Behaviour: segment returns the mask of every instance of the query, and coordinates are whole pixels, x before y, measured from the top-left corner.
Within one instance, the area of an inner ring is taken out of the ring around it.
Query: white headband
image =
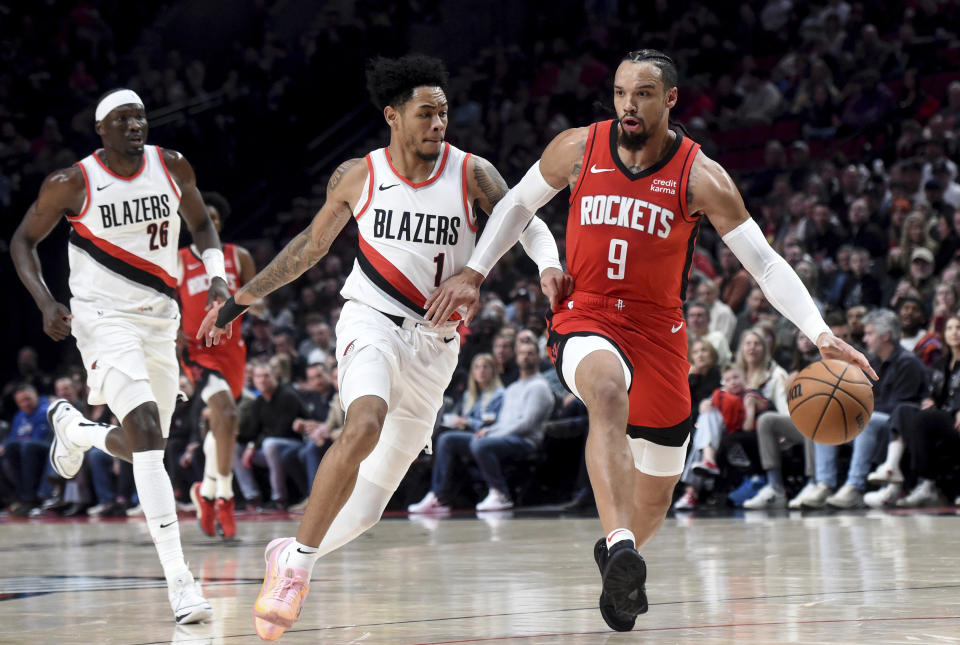
[[[106,96],[97,106],[95,113],[95,122],[99,122],[105,118],[111,111],[123,105],[131,104],[135,104],[143,107],[144,105],[141,99],[134,91],[128,89],[124,89],[112,93]]]

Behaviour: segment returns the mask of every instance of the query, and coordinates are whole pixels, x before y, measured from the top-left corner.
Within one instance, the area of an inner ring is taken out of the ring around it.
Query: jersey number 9
[[[625,276],[625,265],[628,245],[627,241],[618,239],[612,239],[610,245],[608,259],[613,266],[608,268],[607,273],[608,278],[612,280],[623,280]]]

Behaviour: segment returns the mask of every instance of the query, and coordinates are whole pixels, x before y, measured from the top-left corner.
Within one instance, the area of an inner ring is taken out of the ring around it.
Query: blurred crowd
[[[692,413],[698,418],[689,463],[678,491],[678,509],[718,503],[754,507],[937,503],[956,496],[957,433],[929,420],[937,413],[960,419],[950,318],[958,311],[960,228],[960,73],[960,2],[951,0],[704,3],[656,1],[652,3],[554,2],[522,5],[512,38],[451,45],[446,57],[451,71],[449,141],[491,161],[512,185],[557,132],[612,115],[611,75],[627,50],[659,47],[676,59],[680,72],[680,100],[671,118],[736,177],[749,209],[776,248],[798,272],[834,332],[868,352],[879,373],[911,377],[877,389],[877,410],[861,445],[834,453],[802,442],[785,411],[785,393],[793,374],[819,357],[814,347],[774,311],[706,220],[702,226],[685,307],[690,342]],[[148,105],[152,142],[183,151],[197,171],[200,187],[225,193],[236,212],[223,235],[248,247],[260,268],[307,223],[322,201],[327,176],[338,161],[386,144],[386,129],[373,109],[361,113],[364,126],[335,129],[347,106],[365,106],[363,60],[416,49],[410,35],[444,9],[435,3],[357,3],[345,11],[329,8],[303,22],[296,39],[280,37],[286,3],[259,1],[237,17],[228,38],[211,33],[206,56],[195,45],[162,46],[190,3],[144,2],[132,9],[110,2],[82,0],[23,9],[0,3],[0,204],[10,212],[3,238],[8,238],[48,171],[70,164],[98,146],[91,124],[96,97],[120,84],[139,91]],[[550,474],[560,437],[581,440],[586,428],[583,407],[563,389],[545,358],[545,303],[533,264],[515,249],[494,269],[484,286],[482,312],[463,334],[462,361],[437,424],[436,452],[397,494],[421,510],[476,503],[504,508],[537,490],[529,480],[549,481],[557,496],[590,499],[583,467],[567,464],[560,482]],[[241,498],[260,508],[290,507],[303,499],[316,466],[341,423],[333,355],[342,281],[353,265],[356,229],[347,229],[324,260],[250,313],[242,326],[250,361],[235,472]],[[71,344],[53,345],[41,336],[31,299],[15,285],[19,344],[8,348],[1,417],[10,423],[3,449],[4,498],[19,514],[42,511],[120,513],[135,505],[128,467],[103,455],[75,485],[54,481],[40,457],[51,438],[44,413],[51,395],[84,403],[83,369]],[[171,433],[168,461],[182,499],[202,460],[203,411],[186,402]],[[499,419],[512,382],[543,378],[550,392],[532,416],[511,405],[511,419]],[[63,226],[40,250],[56,294],[66,298]],[[500,467],[493,467],[479,440],[491,429],[518,437]],[[566,203],[557,198],[540,213],[556,234],[562,257]],[[304,142],[316,137],[343,154],[322,165]],[[83,408],[91,418],[110,422],[109,411]],[[904,356],[916,356],[920,369],[903,370]],[[453,467],[478,484],[463,489]],[[15,281],[7,258],[2,274]]]

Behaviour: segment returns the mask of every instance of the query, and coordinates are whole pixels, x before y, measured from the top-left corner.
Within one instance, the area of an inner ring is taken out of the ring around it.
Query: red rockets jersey
[[[691,217],[686,204],[686,190],[690,169],[700,146],[677,132],[674,142],[661,160],[639,174],[630,173],[617,154],[617,122],[613,120],[590,125],[580,177],[572,190],[566,233],[567,267],[574,279],[577,290],[624,300],[645,303],[655,308],[676,309],[682,306],[699,226],[697,218]]]
[[[181,303],[183,331],[193,339],[206,313],[206,306],[210,281],[201,258],[191,246],[179,248],[180,279],[177,288],[177,294]],[[224,244],[223,249],[227,286],[232,296],[242,285],[237,250],[235,244]],[[228,340],[225,336],[221,342],[236,343],[238,336],[234,333],[233,338]],[[235,322],[233,331],[240,329]],[[237,322],[243,321],[241,317]]]
[[[192,246],[179,249],[180,278],[177,290],[182,310],[182,330],[190,339],[180,358],[187,376],[196,384],[201,383],[205,372],[215,372],[224,378],[230,386],[234,398],[239,397],[243,388],[246,357],[246,347],[241,333],[242,316],[234,321],[232,337],[223,336],[217,345],[206,347],[203,341],[195,338],[199,326],[207,312],[205,308],[208,295],[209,279],[201,259]],[[224,244],[223,249],[227,285],[231,294],[235,294],[242,285],[237,247],[232,244]]]

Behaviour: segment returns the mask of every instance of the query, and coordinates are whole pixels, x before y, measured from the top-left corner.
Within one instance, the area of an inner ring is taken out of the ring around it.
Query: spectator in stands
[[[788,505],[782,470],[782,450],[798,444],[804,444],[804,469],[808,482],[796,497],[789,502],[789,508],[799,508],[804,496],[810,493],[815,485],[814,476],[814,449],[813,442],[805,438],[794,425],[788,413],[773,410],[759,416],[757,423],[757,439],[762,467],[766,475],[766,484],[752,497],[742,504],[745,509],[760,509],[781,508]],[[811,363],[821,358],[815,345],[803,334],[798,332],[796,336],[794,357],[790,372],[784,382],[787,389],[796,377],[797,373]]]
[[[818,261],[822,261],[827,257],[834,257],[838,248],[847,237],[847,233],[840,224],[836,216],[827,204],[821,203],[813,206],[801,229],[800,235],[808,252]]]
[[[744,310],[737,316],[737,322],[734,333],[734,344],[739,346],[740,340],[743,333],[757,325],[762,320],[767,319],[774,314],[760,287],[753,287],[749,293]]]
[[[719,258],[721,271],[720,292],[721,300],[731,308],[735,313],[739,313],[752,285],[752,279],[750,275],[742,266],[739,261],[726,245],[720,245],[719,250]]]
[[[845,309],[859,305],[870,307],[880,306],[882,299],[882,286],[880,282],[870,271],[870,255],[866,249],[856,247],[851,251],[850,260],[850,274],[841,291],[840,304]]]
[[[687,324],[688,347],[692,347],[694,342],[701,339],[706,340],[714,346],[718,356],[718,364],[723,367],[731,360],[731,351],[723,332],[710,330],[710,317],[708,305],[700,301],[696,300],[686,303],[685,319]]]
[[[53,435],[47,419],[47,410],[49,402],[48,396],[39,396],[35,387],[23,382],[14,389],[14,397],[16,405],[19,410],[13,418],[10,435],[0,449],[4,473],[14,488],[17,500],[9,509],[12,515],[28,516],[41,502],[39,495],[47,461],[47,455]]]
[[[298,347],[298,352],[301,358],[309,365],[324,363],[328,357],[335,354],[335,340],[330,325],[321,319],[314,317],[307,322],[307,331],[308,337],[301,342]]]
[[[805,507],[857,508],[863,505],[863,496],[872,461],[880,446],[886,446],[889,440],[890,416],[897,404],[908,402],[919,403],[925,387],[924,368],[918,358],[900,345],[901,327],[896,314],[891,310],[879,309],[870,312],[864,320],[866,347],[873,360],[879,379],[874,386],[874,411],[863,430],[853,442],[853,453],[845,483],[833,495],[823,496],[823,490],[819,495],[808,497],[804,502]],[[817,483],[833,488],[837,481],[837,447],[817,443],[815,460]]]
[[[325,423],[329,415],[330,403],[335,393],[335,389],[328,369],[321,363],[307,365],[305,381],[295,389],[303,404],[308,416],[295,419],[292,425],[293,430],[302,436],[302,445],[284,450],[282,454],[284,469],[295,479],[304,498],[302,504],[304,509],[314,475],[324,454],[333,442],[330,429]],[[302,510],[299,505],[290,506],[290,510]]]
[[[943,346],[940,338],[936,331],[928,330],[928,318],[926,304],[918,298],[911,296],[907,296],[898,301],[896,309],[901,326],[901,334],[900,345],[906,350],[914,353],[928,367],[941,357]]]
[[[688,379],[691,395],[691,424],[695,424],[699,414],[700,404],[711,396],[713,391],[720,387],[721,376],[718,355],[714,346],[705,340],[700,340],[693,343],[689,351],[691,365]]]
[[[849,329],[849,335],[853,343],[858,347],[864,347],[864,320],[868,312],[866,308],[860,304],[847,309],[845,313],[846,322]]]
[[[699,406],[699,415],[690,445],[690,449],[680,481],[686,485],[683,495],[673,505],[675,511],[693,510],[698,504],[700,493],[710,479],[718,476],[720,472],[717,462],[717,454],[723,434],[741,431],[746,423],[752,426],[755,421],[756,406],[745,404],[746,387],[743,371],[734,364],[723,369],[721,386],[713,391],[710,398],[702,401]]]
[[[203,460],[201,456],[201,433],[192,410],[192,403],[178,397],[171,421],[165,449],[164,461],[174,489],[175,499],[180,503],[189,503],[189,488],[195,482],[203,479]],[[179,382],[180,391],[190,398],[194,393],[193,384],[185,375],[181,375]]]
[[[482,476],[489,489],[488,495],[475,506],[478,511],[508,510],[514,505],[507,482],[503,475],[502,462],[506,459],[524,459],[534,454],[542,440],[542,426],[554,408],[554,397],[547,382],[538,372],[539,358],[535,344],[522,342],[517,344],[515,352],[519,378],[505,389],[500,413],[495,422],[478,430],[451,430],[440,434],[435,449],[431,490],[422,501],[409,507],[410,512],[442,512],[449,509],[444,503],[456,459],[470,454],[479,467]]]
[[[514,346],[514,335],[507,333],[501,329],[501,333],[494,337],[492,347],[492,355],[495,363],[497,375],[503,385],[505,386],[509,385],[518,378],[518,367],[515,359]]]
[[[913,249],[910,262],[909,273],[907,280],[911,286],[915,289],[919,297],[924,301],[928,301],[932,300],[933,290],[935,286],[936,279],[933,273],[934,267],[934,254],[926,247],[921,246]]]
[[[729,347],[733,340],[733,335],[736,327],[737,319],[731,308],[719,298],[720,293],[717,283],[710,279],[702,279],[696,289],[695,293],[696,299],[702,302],[707,306],[710,321],[709,326],[710,331],[717,331],[723,334]]]
[[[935,332],[942,335],[945,330],[945,322],[948,317],[955,314],[960,306],[960,294],[956,285],[953,283],[941,280],[934,291],[933,314],[929,327],[930,331]]]
[[[444,415],[443,426],[452,429],[476,432],[495,421],[502,405],[504,389],[496,370],[492,354],[482,353],[477,355],[471,360],[468,382],[459,403],[449,415]]]
[[[296,380],[302,380],[305,376],[305,371],[307,363],[297,352],[296,339],[296,334],[292,328],[281,328],[276,330],[273,336],[274,353],[274,357],[283,356],[289,361],[290,369],[286,382],[290,383]]]
[[[287,502],[286,472],[282,458],[285,450],[301,447],[301,437],[293,428],[294,419],[308,417],[308,410],[291,386],[279,383],[270,367],[261,363],[254,366],[253,377],[255,386],[260,393],[241,419],[234,470],[241,490],[247,501],[256,505],[261,498],[252,466],[266,467],[269,471],[270,487],[270,502],[264,507],[271,510],[283,510]]]
[[[851,203],[847,212],[847,216],[849,227],[849,234],[845,240],[846,244],[866,249],[872,258],[881,258],[888,252],[888,246],[885,234],[879,227],[871,221],[869,202],[865,197],[861,197]]]
[[[947,319],[945,329],[946,354],[937,361],[929,372],[926,396],[920,404],[902,403],[894,408],[891,418],[891,429],[902,437],[902,441],[891,442],[887,460],[868,477],[871,482],[886,483],[880,490],[864,495],[866,505],[876,508],[893,505],[904,507],[931,506],[939,505],[942,498],[938,485],[946,484],[946,473],[960,461],[960,333],[960,317],[952,313]],[[904,476],[900,467],[905,449],[910,463],[905,464],[908,477],[916,482],[910,493],[900,499]],[[955,489],[949,493],[954,496],[959,492]]]

